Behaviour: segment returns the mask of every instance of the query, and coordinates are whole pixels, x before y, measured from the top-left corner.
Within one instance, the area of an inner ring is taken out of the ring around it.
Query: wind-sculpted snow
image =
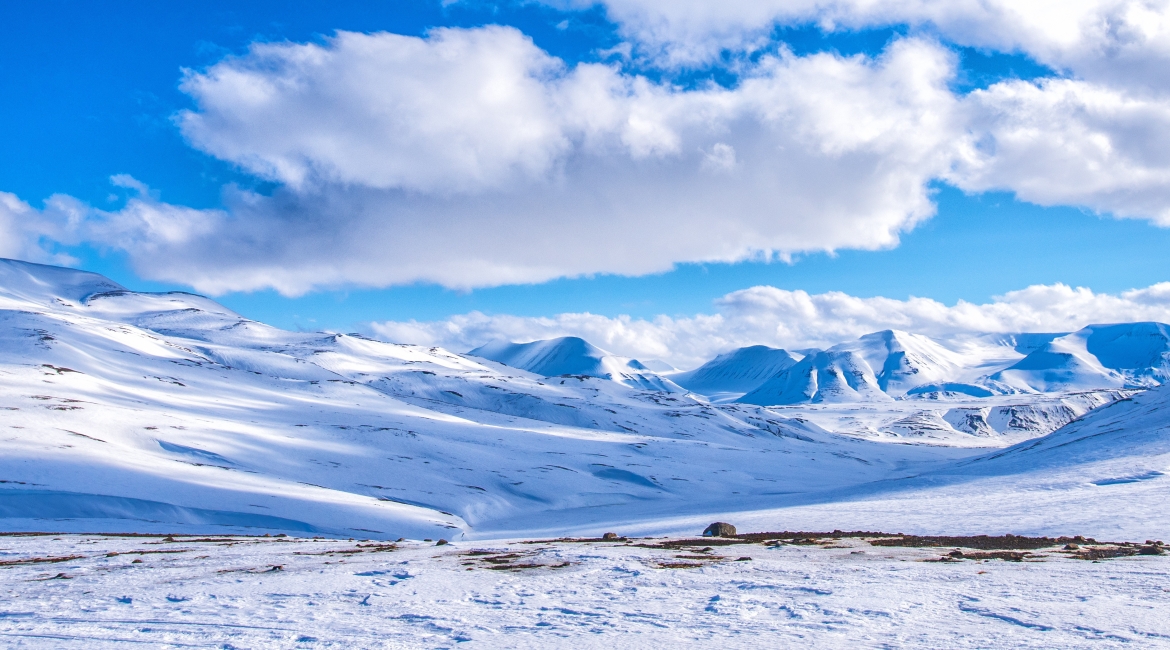
[[[0,634],[8,647],[118,649],[127,647],[268,648],[439,648],[574,649],[726,647],[739,648],[895,648],[1080,649],[1166,647],[1170,626],[1165,578],[1170,556],[1137,555],[1093,562],[1078,557],[1088,551],[1062,550],[1057,539],[1022,552],[980,552],[959,541],[961,560],[947,554],[956,548],[890,546],[888,536],[831,535],[782,540],[701,540],[691,539],[620,539],[496,540],[446,544],[292,537],[39,535],[2,538],[6,601],[0,620]]]

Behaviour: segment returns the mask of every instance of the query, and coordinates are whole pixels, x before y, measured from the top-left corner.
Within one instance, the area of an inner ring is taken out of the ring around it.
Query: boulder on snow
[[[616,533],[610,532],[605,532],[602,537],[603,540],[616,540],[620,538]]]
[[[734,537],[736,534],[736,528],[731,524],[723,522],[715,522],[707,527],[703,532],[703,536],[722,537]]]

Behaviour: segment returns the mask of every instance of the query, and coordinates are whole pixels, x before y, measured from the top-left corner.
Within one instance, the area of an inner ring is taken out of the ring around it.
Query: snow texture
[[[637,546],[661,540],[602,543],[524,543],[517,540],[440,546],[416,541],[390,545],[359,541],[222,537],[191,538],[63,536],[0,538],[0,559],[6,602],[0,615],[0,636],[9,647],[109,648],[126,646],[256,648],[484,648],[615,647],[670,648],[720,644],[732,647],[1065,648],[1166,647],[1170,644],[1169,593],[1165,587],[1167,556],[1138,556],[1093,563],[1050,548],[1025,561],[936,561],[952,549],[877,547],[849,537],[825,544],[717,547],[714,553],[685,553]]]

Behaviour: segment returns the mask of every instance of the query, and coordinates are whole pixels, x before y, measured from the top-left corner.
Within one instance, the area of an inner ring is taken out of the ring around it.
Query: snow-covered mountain
[[[717,395],[731,393],[738,395],[755,389],[764,382],[796,364],[802,358],[785,350],[759,345],[737,349],[719,356],[694,370],[671,375],[671,379],[677,384],[689,390],[706,395]]]
[[[353,335],[288,332],[249,320],[205,298],[183,293],[137,294],[94,274],[0,260],[0,480],[0,527],[11,530],[260,530],[372,537],[485,535],[645,516],[655,512],[715,512],[734,504],[771,503],[780,495],[881,479],[913,467],[971,454],[966,448],[890,444],[834,434],[806,420],[747,405],[710,405],[676,392],[646,391],[586,375],[548,377],[436,348],[390,344]]]
[[[880,401],[901,396],[919,386],[954,380],[963,375],[967,366],[964,355],[949,349],[928,337],[894,330],[886,330],[866,335],[855,341],[836,345],[827,350],[811,353],[799,362],[759,384],[741,398],[740,402],[767,405],[832,402]]]
[[[1156,322],[1089,326],[1074,333],[962,336],[944,341],[896,330],[879,331],[824,350],[807,350],[799,361],[774,363],[749,347],[727,353],[698,369],[672,377],[680,384],[701,394],[738,397],[740,402],[763,405],[777,405],[877,401],[894,398],[949,395],[961,398],[998,395],[1141,388],[1158,385],[1170,378],[1170,327]]]
[[[804,495],[891,479],[1047,433],[1096,407],[1129,395],[1117,390],[1055,395],[996,395],[989,398],[924,393],[893,400],[880,386],[907,386],[954,361],[909,337],[870,337],[846,347],[797,357],[777,350],[727,355],[688,380],[752,381],[777,369],[793,378],[798,367],[816,369],[815,391],[795,380],[791,392],[822,400],[778,409],[743,403],[715,403],[629,376],[661,377],[577,339],[476,350],[530,370],[438,348],[391,344],[351,334],[287,332],[245,318],[206,298],[188,293],[136,293],[95,274],[0,259],[0,528],[11,530],[265,530],[349,536],[488,536],[694,513],[773,507]]]
[[[1109,387],[1146,387],[1158,385],[1170,378],[1170,326],[1152,322],[1089,326],[1076,332],[1055,338],[1030,353],[1012,366],[991,375],[989,379],[1020,390],[1059,391]]]
[[[638,360],[614,355],[599,348],[578,337],[562,337],[525,343],[512,343],[504,341],[496,341],[472,350],[468,354],[547,377],[562,376],[586,376],[607,379],[635,388],[666,392],[686,392],[673,382],[660,376]]]
[[[765,405],[779,405],[803,403],[880,401],[893,399],[878,388],[877,378],[871,367],[862,356],[850,350],[831,350],[812,353],[737,400],[742,403]]]

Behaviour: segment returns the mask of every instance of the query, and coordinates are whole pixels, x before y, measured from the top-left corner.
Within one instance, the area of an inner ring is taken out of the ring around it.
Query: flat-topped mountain
[[[587,376],[608,379],[631,387],[668,392],[685,392],[673,382],[656,374],[638,360],[614,355],[597,347],[578,337],[571,336],[525,343],[492,342],[468,352],[469,355],[487,359],[547,377],[568,375]]]
[[[803,355],[795,355],[785,350],[758,345],[737,349],[719,356],[694,370],[670,375],[672,381],[689,390],[704,394],[731,393],[745,393],[756,388],[766,381],[796,364]]]

